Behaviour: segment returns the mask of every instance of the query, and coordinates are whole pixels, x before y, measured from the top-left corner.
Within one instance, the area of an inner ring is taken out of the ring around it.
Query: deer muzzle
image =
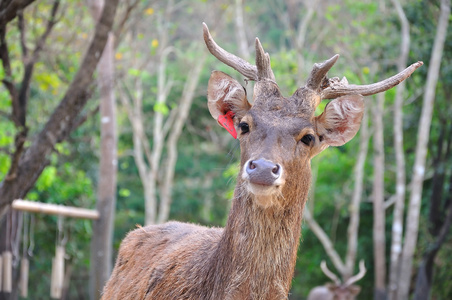
[[[253,185],[270,186],[274,186],[279,184],[279,180],[282,174],[282,166],[271,161],[263,159],[258,159],[256,160],[248,160],[245,167],[243,178]]]

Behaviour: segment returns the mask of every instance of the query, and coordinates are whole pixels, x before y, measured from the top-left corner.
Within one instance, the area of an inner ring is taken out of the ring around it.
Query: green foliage
[[[131,76],[137,77],[140,76],[141,71],[137,69],[133,68],[132,68],[128,70],[128,74]]]
[[[49,89],[56,90],[60,87],[61,83],[61,81],[57,74],[53,73],[40,73],[35,76],[35,79],[36,83],[40,89],[44,91],[48,91]],[[39,64],[37,67],[40,68]]]
[[[232,183],[235,183],[235,178],[239,173],[240,168],[239,164],[231,164],[223,173],[223,178],[230,180],[231,182]],[[234,186],[231,184],[230,187],[230,188],[226,194],[227,199],[232,199],[233,197],[234,190],[235,184],[234,185]]]
[[[165,116],[168,115],[169,111],[169,110],[166,104],[158,102],[155,104],[154,105],[154,111],[161,114]]]
[[[48,166],[42,173],[36,184],[36,187],[28,193],[27,199],[70,206],[89,208],[94,207],[94,187],[92,181],[83,170],[78,169],[77,161],[65,162],[65,157],[61,158],[52,165]],[[50,274],[52,257],[55,255],[55,242],[58,235],[57,228],[57,217],[39,214],[35,215],[34,236],[35,249],[31,258],[30,281],[29,289],[38,295],[48,295],[50,286]],[[66,269],[70,264],[74,270],[73,280],[79,280],[86,276],[89,265],[89,247],[92,234],[91,221],[85,220],[67,218],[64,222],[64,235],[67,239],[66,252],[68,259],[66,262]]]
[[[348,0],[339,4],[327,2],[317,9],[306,36],[304,48],[298,54],[295,45],[298,24],[305,18],[306,7],[296,1],[246,1],[244,9],[248,47],[253,50],[253,37],[257,34],[271,56],[272,69],[284,95],[289,96],[304,82],[313,63],[322,61],[336,53],[342,56],[330,72],[331,76],[345,76],[351,84],[363,84],[380,80],[395,73],[394,61],[399,56],[400,28],[398,17],[388,1],[384,12],[380,2],[359,2]],[[200,39],[200,23],[205,20],[211,28],[215,39],[228,51],[238,54],[233,5],[201,0],[176,5],[173,11],[167,12],[167,1],[141,1],[136,11],[131,13],[126,25],[134,28],[118,38],[115,58],[117,83],[129,87],[128,93],[135,94],[133,82],[141,79],[146,133],[152,134],[153,119],[158,112],[168,118],[172,109],[177,108],[188,72],[188,63],[198,60],[201,51],[192,46],[192,41]],[[176,166],[170,219],[217,226],[225,225],[239,167],[239,145],[211,117],[206,106],[206,88],[211,70],[218,69],[236,78],[245,85],[241,76],[209,55],[187,122],[178,144],[179,157]],[[27,121],[31,137],[42,128],[67,89],[77,70],[94,27],[88,8],[77,1],[67,1],[63,15],[55,27],[35,68],[30,93]],[[95,207],[99,152],[99,119],[96,115],[72,133],[70,141],[56,145],[51,161],[26,197],[31,200],[89,208]],[[312,161],[313,170],[317,170],[313,194],[307,205],[312,206],[315,218],[333,240],[342,258],[346,250],[346,235],[349,218],[348,207],[354,183],[353,174],[358,147],[358,137],[342,147],[328,149]],[[407,182],[411,176],[422,97],[420,90],[424,85],[437,21],[438,3],[421,0],[407,2],[404,7],[411,26],[410,62],[422,59],[426,65],[414,73],[406,83],[406,99],[412,100],[404,106],[405,149],[407,162]],[[143,188],[131,153],[133,146],[132,132],[125,110],[118,104],[118,179],[114,242],[116,251],[125,234],[144,221]],[[51,260],[55,250],[57,217],[36,215],[35,232],[36,250],[31,262],[30,288],[35,298],[47,298],[50,282]],[[327,258],[325,251],[307,225],[303,223],[301,244],[290,299],[304,299],[311,288],[329,281],[319,269],[320,261]],[[74,266],[70,295],[75,300],[87,294],[90,239],[92,235],[91,220],[65,220],[69,263]],[[367,202],[372,190],[372,153],[370,149],[366,164],[357,257],[365,259],[368,273],[359,283],[363,288],[359,299],[371,299],[373,290],[372,225],[372,204]],[[450,88],[452,84],[452,31],[448,30],[433,121],[430,144],[437,145],[443,120],[450,118]],[[395,89],[386,92],[384,124],[386,165],[385,186],[387,197],[394,193],[395,171],[392,129],[392,106],[395,95]],[[452,267],[447,255],[452,249],[448,240],[436,259],[433,298],[449,299],[452,292],[449,285]],[[27,29],[26,43],[31,48],[45,28],[52,1],[44,1],[24,10]],[[0,181],[4,179],[10,167],[16,129],[12,121],[0,115]],[[19,32],[15,23],[10,25],[6,34],[14,82],[20,83],[24,73]],[[167,41],[172,50],[167,58],[166,79],[174,82],[166,103],[157,103],[158,84],[156,66],[163,46]],[[418,261],[431,240],[427,228],[428,197],[424,197]],[[8,113],[12,110],[10,97],[5,87],[0,86],[0,111]],[[168,41],[158,38],[159,20],[163,17],[168,18]],[[98,104],[98,90],[84,112],[92,111]],[[425,195],[431,194],[432,184],[428,180],[425,185]],[[0,79],[8,79],[3,68],[0,63]],[[305,66],[298,66],[297,56],[302,55]],[[433,145],[429,151],[429,167],[432,154],[438,150]],[[289,2],[296,2],[296,10],[288,11]],[[389,208],[387,221],[388,233],[392,214]],[[316,111],[320,115],[326,104],[325,100]],[[215,16],[210,24],[207,20],[211,14]],[[388,248],[391,236],[387,234]],[[432,174],[430,166],[426,174]]]

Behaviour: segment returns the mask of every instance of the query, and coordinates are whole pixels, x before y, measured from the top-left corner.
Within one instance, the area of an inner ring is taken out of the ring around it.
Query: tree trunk
[[[98,67],[99,71],[99,77],[98,79],[101,97],[100,102],[101,129],[100,152],[99,175],[96,207],[101,217],[93,223],[93,238],[91,242],[91,295],[91,299],[99,299],[103,287],[110,275],[112,268],[112,257],[113,239],[114,219],[116,199],[117,150],[116,113],[116,109],[114,93],[114,38],[111,32]]]
[[[5,286],[3,286],[3,290],[0,290],[0,300],[14,300],[19,298],[19,292],[20,266],[19,262],[20,256],[20,244],[23,226],[23,216],[22,212],[15,210],[9,210],[5,218],[3,218],[3,223],[0,223],[1,227],[0,234],[0,255],[5,252],[9,252],[11,256],[10,264],[11,268],[8,273],[10,283],[10,292],[5,292]],[[3,273],[3,281],[7,275],[6,270],[1,270]],[[3,257],[3,265],[5,268],[5,257]],[[2,284],[1,280],[0,284]]]
[[[315,10],[316,2],[309,3],[308,0],[304,7],[308,9],[302,21],[300,21],[298,28],[298,33],[296,36],[296,43],[295,41],[296,49],[297,60],[298,74],[298,79],[299,81],[306,76],[304,69],[306,64],[305,63],[305,59],[303,55],[303,51],[309,26],[314,16]],[[301,81],[297,83],[301,86]]]
[[[427,300],[430,298],[430,294],[433,277],[434,260],[440,248],[446,240],[446,238],[450,230],[452,223],[452,202],[450,202],[446,218],[441,229],[439,234],[435,242],[430,248],[424,255],[423,260],[419,268],[415,287],[414,300]]]
[[[141,78],[137,78],[135,82],[132,103],[128,99],[129,96],[120,88],[119,89],[121,101],[127,112],[129,120],[132,126],[133,140],[133,155],[134,159],[144,191],[145,215],[145,222],[149,222],[146,224],[153,224],[156,222],[157,208],[156,181],[153,176],[154,174],[147,165],[146,161],[150,164],[153,155],[149,146],[150,142],[144,130],[144,121],[142,109],[143,95],[142,82]]]
[[[400,256],[402,249],[403,225],[403,220],[405,203],[406,185],[405,162],[403,143],[403,103],[404,99],[403,95],[405,88],[405,82],[401,82],[396,88],[396,93],[394,107],[394,144],[396,163],[396,188],[395,201],[393,215],[392,232],[389,279],[388,288],[388,296],[389,300],[396,300],[396,295],[398,287],[400,264]],[[391,0],[396,9],[401,25],[401,46],[397,66],[399,72],[406,68],[410,44],[409,24],[399,0]]]
[[[430,197],[429,210],[429,217],[428,219],[429,223],[428,227],[430,235],[434,237],[438,236],[440,230],[443,224],[444,212],[444,188],[449,169],[448,168],[448,160],[451,154],[452,140],[450,136],[452,133],[452,124],[448,119],[450,115],[446,111],[445,118],[440,118],[440,131],[437,146],[437,151],[433,160],[433,165],[432,165],[434,172],[432,180],[432,192]]]
[[[345,261],[345,265],[335,248],[333,243],[311,214],[310,209],[306,206],[304,210],[304,220],[306,220],[310,228],[322,244],[327,254],[340,274],[343,282],[344,282],[352,276],[356,260],[358,237],[360,205],[362,195],[364,172],[364,166],[368,150],[368,144],[370,136],[368,129],[368,114],[366,109],[364,114],[360,131],[360,144],[359,151],[354,173],[355,175],[355,185],[352,199],[349,210],[350,214],[350,220],[347,233],[347,251]],[[315,189],[315,180],[313,175],[313,184],[309,193],[313,193]],[[312,198],[310,202],[312,203]]]
[[[306,206],[303,212],[303,217],[307,222],[309,227],[313,232],[321,243],[325,251],[331,260],[333,264],[339,273],[343,274],[345,270],[345,266],[340,257],[333,244],[331,240],[319,224],[315,220],[310,211]]]
[[[443,120],[440,135],[438,139],[438,148],[436,157],[435,157],[433,166],[435,171],[433,178],[432,193],[430,197],[429,230],[431,237],[427,239],[435,241],[429,244],[423,258],[418,270],[414,295],[414,299],[418,300],[429,299],[434,273],[435,258],[441,247],[445,241],[450,230],[452,219],[452,174],[449,174],[449,189],[445,196],[444,192],[446,184],[446,170],[448,161],[451,153],[452,139],[448,133],[446,127],[452,128],[449,124],[448,120]],[[447,141],[444,148],[445,140]]]
[[[360,205],[362,197],[364,174],[364,167],[368,151],[368,145],[370,137],[368,126],[368,110],[366,109],[361,123],[360,134],[360,145],[354,172],[354,189],[351,203],[349,207],[350,219],[347,234],[347,249],[345,265],[345,272],[343,275],[343,280],[345,281],[353,275],[356,258],[358,243],[358,235],[360,216]]]
[[[235,0],[235,20],[236,30],[237,34],[236,35],[238,47],[239,56],[244,59],[248,60],[250,56],[250,52],[248,48],[248,43],[246,37],[246,28],[244,24],[243,9],[243,0]]]
[[[248,47],[248,43],[246,35],[246,30],[245,21],[243,15],[243,8],[244,0],[235,0],[235,19],[236,35],[236,39],[238,47],[238,51],[239,57],[243,58],[244,60],[248,61],[250,57],[250,52]],[[245,87],[247,94],[251,99],[253,94],[253,89],[252,85],[247,84],[243,87]]]
[[[152,141],[145,134],[145,119],[143,115],[143,94],[141,80],[138,76],[135,81],[134,93],[126,94],[125,90],[119,89],[121,93],[121,100],[128,113],[128,117],[133,129],[134,159],[138,169],[144,192],[145,204],[145,225],[167,222],[170,213],[171,195],[173,185],[175,164],[177,160],[177,143],[188,115],[204,62],[206,53],[198,57],[194,63],[189,74],[177,109],[171,110],[168,115],[168,95],[173,85],[172,77],[168,72],[168,56],[177,52],[174,47],[168,45],[168,29],[167,22],[171,22],[171,13],[173,9],[173,1],[168,1],[165,13],[160,17],[159,36],[159,44],[157,70],[157,100],[154,106]],[[166,158],[162,153],[166,150]]]
[[[4,180],[0,186],[0,217],[4,214],[13,200],[19,198],[24,198],[28,192],[34,185],[41,173],[48,163],[48,158],[53,151],[56,144],[66,139],[72,131],[75,120],[82,110],[90,96],[89,89],[91,85],[94,71],[107,41],[109,31],[112,27],[118,0],[111,0],[105,8],[99,21],[96,26],[95,33],[91,43],[79,68],[65,95],[50,117],[44,127],[33,140],[30,146],[21,155],[14,178],[8,180]]]
[[[178,154],[177,149],[177,143],[181,134],[190,110],[194,95],[195,90],[198,85],[201,72],[207,55],[207,51],[202,51],[202,56],[197,59],[195,67],[192,70],[187,77],[187,79],[179,105],[177,109],[177,116],[169,134],[167,142],[167,154],[165,178],[160,191],[160,206],[159,210],[158,223],[163,223],[167,221],[169,217],[171,201],[171,193],[173,185],[175,168]]]
[[[418,136],[411,188],[410,201],[407,214],[406,231],[405,243],[403,249],[401,263],[400,283],[397,300],[403,300],[408,299],[411,279],[412,268],[414,252],[416,248],[418,234],[420,209],[426,158],[427,152],[427,144],[428,144],[436,87],[438,79],[442,55],[450,14],[450,0],[441,0],[441,10],[430,62],[429,67],[421,117],[419,124]]]
[[[66,269],[63,282],[63,288],[62,293],[61,300],[70,300],[69,291],[72,274],[74,267],[72,263],[68,263],[68,264],[66,267]]]
[[[112,32],[110,32],[101,58],[98,65],[98,84],[100,92],[100,113],[101,125],[99,173],[96,208],[100,216],[93,224],[93,237],[91,241],[90,270],[90,295],[91,299],[99,299],[104,285],[109,278],[112,268],[112,258],[114,218],[116,199],[117,148],[116,115],[116,109],[114,91],[114,37]],[[104,6],[104,0],[95,0],[90,1],[91,11],[94,19],[97,20]]]
[[[374,298],[378,300],[386,298],[386,288],[385,284],[386,270],[385,247],[385,218],[384,195],[384,142],[383,133],[384,129],[383,122],[383,116],[385,93],[381,93],[376,96],[377,99],[373,114],[374,134],[373,142],[374,150],[374,169],[373,192],[373,214],[374,218],[373,223],[373,232],[375,276]]]
[[[154,109],[153,140],[153,145],[150,163],[150,168],[149,185],[148,189],[150,190],[149,199],[147,199],[146,208],[146,215],[145,224],[148,225],[157,223],[159,218],[157,212],[157,192],[158,180],[162,173],[161,166],[161,159],[165,141],[165,134],[163,129],[164,125],[164,119],[165,115],[158,109]],[[166,106],[167,98],[172,83],[167,81],[166,69],[167,63],[166,65],[167,56],[171,53],[171,48],[165,48],[161,53],[158,72],[158,92],[156,108]],[[154,209],[154,211],[149,211],[150,209]]]

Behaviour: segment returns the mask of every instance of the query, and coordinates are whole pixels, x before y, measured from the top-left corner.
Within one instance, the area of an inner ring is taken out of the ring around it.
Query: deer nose
[[[254,184],[266,185],[268,186],[273,185],[276,180],[281,176],[282,168],[280,165],[264,159],[260,159],[256,160],[251,160],[247,162],[246,168],[246,172],[248,176],[249,181]]]

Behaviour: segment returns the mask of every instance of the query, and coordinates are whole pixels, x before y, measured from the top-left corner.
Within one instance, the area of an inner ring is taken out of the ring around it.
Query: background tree
[[[109,30],[112,26],[117,4],[117,1],[110,2],[101,15],[98,23],[102,26],[96,26],[93,38],[79,69],[62,100],[50,116],[44,127],[31,138],[29,136],[29,125],[27,121],[27,110],[33,73],[41,52],[56,22],[56,16],[60,2],[55,0],[44,31],[40,36],[32,52],[28,48],[27,32],[22,11],[33,1],[3,1],[1,6],[0,53],[4,74],[2,80],[11,100],[11,110],[3,115],[9,116],[15,125],[15,142],[12,147],[7,175],[3,177],[0,186],[0,214],[2,218],[7,211],[10,203],[15,199],[24,198],[44,169],[50,162],[50,156],[57,144],[67,139],[77,123],[77,119],[89,97],[90,85],[90,79],[99,60],[99,55],[102,51],[106,42]],[[15,69],[11,60],[12,56],[6,37],[9,32],[7,26],[16,16],[20,39],[19,43],[22,50],[22,60],[23,72],[14,73]],[[16,79],[21,83],[16,85]]]
[[[48,156],[52,153],[56,144],[66,139],[72,131],[77,118],[87,101],[91,85],[91,78],[107,40],[109,31],[112,26],[117,4],[117,0],[106,5],[97,24],[94,35],[79,69],[60,103],[55,109],[43,128],[33,139],[30,146],[24,149],[25,139],[27,131],[26,124],[26,111],[28,99],[28,91],[35,61],[23,59],[28,66],[24,68],[30,73],[25,72],[21,85],[21,94],[17,91],[12,80],[14,79],[10,63],[7,42],[5,38],[7,23],[2,29],[2,36],[1,51],[3,67],[5,74],[3,82],[10,94],[12,101],[12,107],[11,118],[17,121],[16,126],[22,128],[16,136],[16,143],[9,170],[0,187],[0,210],[3,215],[10,203],[17,198],[23,198],[32,187],[44,168],[49,163]],[[53,17],[49,20],[48,31],[52,28],[54,22]],[[44,34],[42,43],[44,43],[46,34]],[[24,7],[17,7],[16,12]],[[23,95],[21,99],[18,95]]]
[[[116,199],[117,147],[116,112],[116,105],[114,91],[114,35],[111,30],[108,35],[108,39],[98,65],[98,83],[100,94],[100,102],[99,107],[101,123],[100,130],[100,147],[99,180],[97,194],[96,208],[100,216],[98,220],[94,221],[93,228],[93,238],[91,242],[91,268],[90,272],[91,280],[90,295],[91,299],[100,299],[102,289],[109,277],[112,270],[113,230]],[[93,19],[98,22],[101,13],[105,4],[103,0],[88,1]]]
[[[173,45],[174,42],[170,36],[172,19],[179,8],[175,7],[173,1],[169,1],[166,5],[159,8],[164,13],[156,17],[157,36],[152,40],[150,46],[153,52],[139,58],[133,57],[130,61],[129,74],[133,74],[132,88],[125,81],[119,86],[121,93],[121,101],[126,111],[132,127],[133,137],[133,156],[139,172],[141,182],[144,190],[145,206],[145,224],[164,223],[169,217],[175,166],[177,158],[177,143],[190,110],[206,55],[205,51],[201,56],[192,59],[180,100],[169,103],[169,97],[176,82],[180,84],[180,78],[175,78],[174,70],[169,65],[172,56],[181,56],[180,50]],[[156,101],[153,105],[153,111],[151,115],[145,111],[145,105],[152,102],[149,91],[142,89],[147,86],[143,81],[155,75],[157,79]],[[146,115],[152,117],[152,138],[149,138],[145,131],[147,120]],[[202,40],[183,45],[196,51],[201,51]],[[140,35],[148,34],[145,29]]]
[[[374,152],[373,157],[374,170],[373,175],[372,197],[373,207],[373,233],[375,268],[375,294],[374,299],[380,300],[386,299],[386,244],[385,229],[384,184],[384,168],[385,164],[384,149],[384,136],[383,120],[384,104],[385,98],[384,93],[376,94],[376,100],[373,107],[373,148]]]
[[[167,138],[162,144],[156,187],[156,223],[164,190],[170,191],[169,218],[221,227],[227,215],[230,195],[237,172],[237,142],[210,118],[206,105],[206,88],[210,72],[217,69],[232,75],[251,91],[253,86],[227,67],[215,61],[202,46],[201,23],[206,22],[228,51],[239,54],[242,48],[252,50],[254,37],[258,36],[272,58],[272,68],[283,92],[289,95],[304,81],[313,64],[338,53],[342,56],[329,75],[344,74],[351,83],[367,83],[396,73],[406,53],[405,65],[422,59],[425,64],[408,79],[403,91],[391,90],[386,93],[382,117],[384,160],[383,186],[385,251],[389,263],[390,253],[395,254],[395,225],[406,221],[395,196],[405,199],[399,192],[398,183],[412,181],[418,130],[433,44],[440,14],[440,1],[399,1],[407,22],[401,16],[396,1],[317,1],[313,3],[300,0],[276,1],[129,1],[120,2],[113,32],[115,36],[114,52],[115,92],[120,102],[117,113],[118,143],[118,164],[112,264],[121,239],[137,224],[145,224],[145,193],[134,154],[134,126],[130,119],[125,99],[134,113],[140,108],[142,121],[142,155],[146,162],[146,151],[155,149],[154,134],[157,113],[162,112],[162,126]],[[41,165],[41,175],[23,165],[20,177],[26,182],[21,198],[38,201],[90,208],[96,207],[96,191],[100,184],[100,126],[98,76],[77,75],[78,70],[84,70],[84,52],[94,60],[99,58],[89,48],[97,30],[86,3],[78,0],[59,2],[55,15],[55,23],[47,36],[31,73],[25,119],[28,130],[18,166],[26,162]],[[368,271],[359,284],[363,287],[359,298],[372,299],[376,281],[373,248],[373,193],[375,151],[362,155],[361,139],[357,137],[344,147],[331,149],[313,160],[312,169],[317,170],[312,203],[308,203],[312,216],[321,227],[346,269],[356,271],[356,257],[364,258]],[[431,298],[451,299],[452,290],[449,284],[452,266],[448,256],[451,246],[447,215],[450,174],[448,151],[450,91],[451,38],[449,29],[445,40],[428,141],[418,226],[412,270],[409,275],[391,276],[394,263],[388,264],[386,292],[392,291],[394,280],[410,277],[410,293],[414,293],[415,277],[429,285]],[[2,45],[8,50],[10,71],[0,62],[0,158],[1,204],[7,190],[12,192],[12,185],[5,179],[12,168],[21,129],[13,120],[13,98],[8,88],[21,89],[26,67],[22,49],[26,45],[29,59],[51,21],[55,0],[32,1],[2,1],[0,18],[4,34]],[[64,292],[65,299],[88,299],[90,276],[90,248],[93,226],[90,221],[66,220],[63,227],[68,240],[66,245],[67,287]],[[37,214],[29,240],[36,246],[31,250],[29,291],[39,298],[48,298],[51,265],[58,224],[56,217]],[[329,267],[334,264],[306,222],[290,299],[304,299],[312,287],[326,283],[326,278],[318,266],[325,258]],[[366,100],[369,117],[368,147],[375,148],[374,121],[375,109],[370,98]],[[51,115],[70,98],[78,99],[76,109],[70,108],[70,123],[63,123],[67,115]],[[57,138],[58,131],[44,129],[48,121],[53,119],[70,126]],[[45,155],[27,156],[38,144],[53,148]],[[167,93],[164,105],[157,104],[162,77]],[[191,109],[180,109],[183,96],[192,94]],[[178,130],[172,129],[181,110],[188,114]],[[6,226],[0,225],[0,249],[4,249]],[[168,137],[178,131],[180,136],[171,140],[178,152],[171,152]],[[173,169],[165,162],[176,153],[177,159]],[[403,143],[396,147],[397,131],[403,133]],[[199,69],[198,83],[189,94],[189,82],[195,81]],[[22,6],[23,21],[12,11]],[[402,43],[408,30],[410,41],[409,49]],[[87,93],[75,94],[72,86],[82,87]],[[396,161],[401,153],[405,156],[405,167]],[[242,22],[244,38],[236,33]],[[361,188],[357,174],[360,168],[362,176]],[[406,180],[398,178],[405,169]],[[57,142],[47,143],[53,134]],[[169,48],[166,56],[162,61],[163,50]],[[89,67],[93,75],[98,66]],[[14,262],[20,263],[20,257],[16,254]],[[20,231],[16,221],[15,236]],[[399,233],[400,244],[404,232]],[[359,218],[359,231],[355,225]]]
[[[394,124],[394,141],[395,159],[397,167],[396,178],[396,189],[394,201],[393,217],[391,235],[390,262],[388,288],[388,299],[396,299],[397,287],[399,279],[400,265],[400,257],[402,249],[403,225],[406,190],[406,164],[403,143],[404,139],[403,126],[403,107],[405,87],[405,82],[402,83],[396,87],[396,93],[394,103],[394,116],[393,120]],[[392,0],[393,5],[397,13],[398,18],[400,19],[401,33],[400,53],[397,61],[397,69],[399,72],[407,66],[410,43],[410,25],[399,0]]]
[[[411,186],[410,201],[407,214],[405,242],[403,248],[401,260],[401,266],[400,279],[398,294],[398,299],[407,299],[409,294],[414,253],[417,241],[419,228],[419,219],[423,186],[423,181],[425,174],[425,165],[427,154],[427,147],[430,134],[430,128],[434,104],[436,87],[438,80],[439,73],[450,15],[450,0],[442,0],[434,44],[432,51],[427,78],[422,110],[417,137],[416,156],[413,168],[413,176],[411,182]]]
[[[367,157],[368,147],[370,136],[368,125],[368,111],[366,110],[364,114],[360,131],[360,136],[359,149],[356,162],[354,169],[354,186],[352,196],[349,207],[349,214],[350,218],[347,230],[347,249],[344,260],[341,259],[332,241],[314,218],[311,212],[315,202],[312,195],[315,193],[315,183],[311,188],[310,192],[311,194],[309,207],[305,207],[304,217],[312,231],[322,244],[325,250],[341,278],[341,282],[345,282],[354,275],[355,266],[358,247],[358,238],[360,215],[360,204],[362,200],[363,182],[364,176],[364,165]],[[314,174],[318,174],[318,169],[316,169]],[[318,175],[314,175],[315,180]]]

